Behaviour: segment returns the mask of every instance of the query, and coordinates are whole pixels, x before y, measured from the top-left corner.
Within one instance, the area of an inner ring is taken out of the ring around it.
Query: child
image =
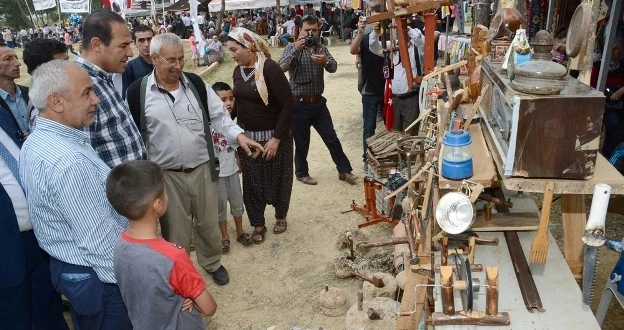
[[[177,245],[166,241],[157,235],[157,224],[159,217],[167,211],[168,198],[164,188],[164,176],[159,166],[151,161],[143,160],[135,160],[118,165],[110,171],[106,184],[106,192],[108,200],[116,211],[129,219],[129,226],[121,235],[116,244],[114,252],[114,273],[134,329],[205,329],[201,314],[214,315],[217,305],[207,289],[202,277],[197,271],[184,249]]]
[[[200,55],[198,47],[199,41],[197,41],[194,35],[195,34],[191,34],[189,38],[189,43],[193,61],[196,68],[197,67],[199,66],[199,61]]]
[[[218,155],[220,167],[220,172],[218,186],[219,200],[218,212],[219,216],[219,226],[221,231],[223,252],[229,251],[230,247],[230,242],[227,227],[227,203],[229,200],[230,206],[230,211],[234,219],[237,235],[237,242],[247,246],[252,243],[251,238],[248,234],[243,232],[242,225],[242,216],[244,212],[244,207],[242,191],[240,182],[239,171],[235,157],[236,153],[234,148],[228,144],[224,136],[218,133],[213,133],[213,143],[221,149]],[[234,107],[234,99],[231,87],[227,84],[223,82],[218,82],[211,86],[225,105],[228,112],[231,113]]]

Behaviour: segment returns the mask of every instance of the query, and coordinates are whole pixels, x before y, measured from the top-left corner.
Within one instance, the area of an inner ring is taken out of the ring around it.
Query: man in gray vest
[[[218,96],[196,75],[182,72],[185,61],[182,42],[174,33],[165,33],[154,37],[151,42],[150,53],[155,70],[149,75],[135,82],[128,88],[127,97],[129,107],[139,127],[148,150],[148,158],[158,164],[164,171],[165,187],[169,200],[169,209],[160,219],[162,235],[166,240],[180,245],[189,253],[193,226],[197,230],[194,239],[199,265],[212,275],[216,284],[223,285],[229,283],[229,274],[220,261],[222,252],[221,237],[218,225],[217,202],[218,161],[214,152],[210,124],[216,132],[223,134],[231,143],[237,143],[248,154],[258,156],[263,149],[261,145],[245,136],[242,129],[233,122]]]

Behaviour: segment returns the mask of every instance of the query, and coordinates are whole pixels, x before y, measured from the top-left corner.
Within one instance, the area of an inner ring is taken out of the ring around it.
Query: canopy
[[[165,8],[166,11],[189,11],[189,1],[187,0],[180,0]],[[199,4],[199,12],[206,11],[206,5],[212,0],[198,0]],[[213,0],[216,1],[221,1],[219,0]]]
[[[228,11],[235,10],[250,9],[270,7],[276,7],[276,0],[226,0],[225,5],[225,10]],[[217,12],[221,10],[221,0],[214,0],[208,5],[210,12]],[[280,5],[284,6],[289,4],[288,0],[280,1]]]
[[[272,7],[277,7],[276,0],[226,0],[226,4],[225,9],[227,11],[247,9],[265,8]],[[311,4],[318,5],[322,2],[331,3],[336,3],[341,0],[281,0],[280,3],[281,6],[289,6]],[[221,0],[212,0],[208,6],[211,13],[220,11],[221,7]]]

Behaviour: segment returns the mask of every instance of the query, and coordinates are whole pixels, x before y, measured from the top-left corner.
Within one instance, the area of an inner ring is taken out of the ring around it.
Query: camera
[[[307,34],[307,36],[305,38],[305,45],[308,47],[312,47],[317,45],[317,41],[315,37],[313,36],[312,31],[308,31]]]

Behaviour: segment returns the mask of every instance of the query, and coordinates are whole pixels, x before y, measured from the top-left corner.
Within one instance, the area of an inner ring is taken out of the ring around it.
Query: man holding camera
[[[339,173],[338,180],[354,183],[358,177],[351,173],[352,167],[342,148],[340,141],[337,137],[331,117],[326,104],[327,100],[322,95],[324,88],[324,70],[332,74],[337,71],[337,63],[326,47],[318,42],[321,25],[319,19],[313,16],[307,16],[302,19],[300,32],[296,41],[287,45],[282,56],[279,61],[282,70],[289,73],[289,79],[294,97],[293,122],[292,126],[295,145],[295,172],[298,181],[310,185],[316,185],[317,181],[310,176],[307,159],[310,141],[310,127],[314,127],[323,140],[329,151]]]

